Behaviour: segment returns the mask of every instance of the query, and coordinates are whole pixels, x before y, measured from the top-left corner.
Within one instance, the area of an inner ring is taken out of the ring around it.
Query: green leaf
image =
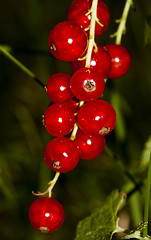
[[[146,18],[145,24],[144,37],[144,45],[146,45],[151,44],[151,15],[148,15]]]
[[[144,223],[140,223],[138,227],[135,229],[130,231],[128,230],[125,231],[125,234],[127,231],[127,233],[123,239],[135,239],[133,238],[137,239],[142,240],[147,240],[151,239],[151,238],[150,236],[144,237],[143,236],[143,229],[147,227],[148,225],[148,223],[146,222]]]
[[[122,201],[124,197],[124,194],[117,191],[115,191],[111,193],[103,207],[94,211],[89,217],[87,217],[81,221],[79,223],[77,227],[77,232],[75,240],[92,240],[90,239],[97,240],[107,240],[111,239],[112,234],[116,229],[117,228],[116,224],[118,219],[117,216],[117,212]]]

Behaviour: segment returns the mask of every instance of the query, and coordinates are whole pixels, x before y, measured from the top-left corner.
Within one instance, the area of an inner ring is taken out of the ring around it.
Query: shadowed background
[[[53,191],[53,197],[60,201],[64,207],[66,215],[64,225],[56,232],[49,234],[43,234],[33,229],[28,219],[28,210],[30,205],[36,198],[31,192],[43,191],[47,190],[47,183],[53,178],[54,174],[46,165],[43,159],[43,152],[46,145],[51,138],[42,125],[42,116],[50,102],[43,88],[32,79],[19,69],[4,56],[0,53],[0,111],[1,115],[0,134],[0,240],[45,240],[49,239],[54,240],[74,239],[77,222],[91,213],[96,208],[102,205],[107,195],[114,189],[119,189],[128,192],[136,186],[128,178],[119,165],[115,157],[111,157],[105,150],[100,157],[90,161],[81,160],[76,168],[70,172],[61,175]],[[117,111],[118,121],[115,130],[106,137],[106,142],[110,149],[118,156],[123,164],[135,177],[137,182],[142,182],[147,172],[142,170],[143,162],[141,156],[144,145],[151,133],[151,17],[151,5],[150,0],[139,0],[134,2],[135,6],[130,12],[127,24],[127,31],[122,40],[122,44],[127,47],[132,57],[132,63],[129,73],[120,79],[108,80],[103,98],[112,104]],[[49,33],[53,26],[62,21],[66,20],[68,7],[71,2],[70,0],[59,0],[55,1],[47,0],[26,0],[22,1],[0,0],[0,44],[5,45],[12,54],[33,72],[45,85],[50,75],[59,72],[71,74],[70,63],[64,63],[54,58],[49,51],[47,42]],[[135,227],[142,220],[143,210],[143,187],[141,191],[136,192],[128,198],[128,203],[121,213],[126,221],[125,226]],[[115,32],[118,26],[114,20],[121,17],[125,1],[115,0],[105,0],[111,15],[110,24],[106,32],[95,41],[103,45],[116,41],[108,37]]]

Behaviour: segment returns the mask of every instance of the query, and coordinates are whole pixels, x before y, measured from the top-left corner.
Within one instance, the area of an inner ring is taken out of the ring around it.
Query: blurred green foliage
[[[143,183],[146,176],[146,165],[141,169],[141,156],[144,145],[151,133],[151,20],[151,0],[135,0],[135,9],[131,9],[127,23],[127,31],[122,40],[122,44],[127,47],[132,57],[132,66],[127,75],[118,80],[108,80],[103,98],[112,104],[117,111],[118,119],[115,130],[106,137],[106,143],[112,151],[111,155],[106,151],[99,157],[91,161],[81,160],[75,170],[61,175],[53,191],[53,196],[63,204],[66,214],[65,223],[58,231],[50,234],[43,234],[33,229],[28,220],[28,208],[35,198],[30,192],[45,191],[48,183],[55,174],[45,165],[43,158],[43,152],[46,145],[51,138],[42,125],[41,117],[49,104],[49,100],[43,89],[32,79],[25,74],[2,55],[0,55],[0,111],[1,115],[0,134],[0,240],[45,240],[49,239],[54,240],[74,239],[76,226],[81,219],[87,216],[96,208],[102,206],[108,194],[114,189],[119,189],[128,193],[138,185],[128,178],[127,170],[133,175],[137,183],[142,183],[138,191],[129,196],[126,207],[121,210],[121,220],[124,213],[128,216],[126,224],[134,226],[142,220],[144,199],[144,187]],[[46,0],[26,0],[22,1],[0,0],[0,44],[6,45],[13,55],[38,76],[45,85],[49,76],[57,72],[63,72],[71,74],[70,64],[59,61],[50,54],[47,43],[48,35],[53,26],[61,21],[66,20],[67,10],[71,0],[60,0],[56,1]],[[110,24],[106,32],[96,40],[100,45],[115,41],[108,36],[116,31],[117,27],[115,20],[120,18],[125,2],[120,0],[104,0],[110,9],[111,19]]]

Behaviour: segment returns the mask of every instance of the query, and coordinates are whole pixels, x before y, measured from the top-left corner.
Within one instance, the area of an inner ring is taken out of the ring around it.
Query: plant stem
[[[127,199],[131,197],[136,191],[140,190],[140,189],[144,183],[144,182],[141,181],[141,182],[136,185],[134,185],[136,186],[125,195],[127,195]]]
[[[36,76],[33,72],[32,72],[18,60],[13,56],[2,46],[0,46],[0,53],[2,53],[4,55],[11,61],[16,65],[24,72],[29,76],[32,78],[39,84],[44,88],[45,88],[45,86]]]
[[[109,155],[113,158],[114,158],[117,164],[124,173],[132,183],[136,186],[139,184],[136,182],[134,177],[133,176],[122,162],[121,158],[120,160],[119,157],[115,154],[114,154],[110,148],[109,148],[106,144],[105,149],[108,154]]]
[[[76,122],[75,124],[71,134],[70,139],[73,140],[75,139],[78,128],[78,126]]]
[[[149,212],[150,196],[151,180],[151,150],[150,153],[149,160],[148,171],[147,178],[146,191],[145,202],[144,217],[144,222],[148,222]],[[148,233],[148,223],[147,226],[143,231],[143,236],[146,237]]]
[[[97,16],[97,8],[98,0],[93,0],[92,3],[92,5],[90,10],[91,14],[90,31],[89,38],[88,47],[86,55],[86,60],[85,67],[90,68],[91,59],[93,47],[95,46],[95,27]],[[78,127],[77,123],[75,123],[70,139],[73,140],[76,138],[76,134],[78,129]],[[79,106],[80,107],[85,103],[82,101],[80,101]]]
[[[85,67],[89,68],[90,67],[91,59],[92,51],[95,44],[95,27],[97,16],[97,8],[98,0],[93,0],[91,8],[91,15],[90,30],[89,37],[88,48],[86,56],[86,62]]]
[[[52,190],[58,179],[60,175],[59,171],[58,173],[57,171],[53,179],[54,180],[52,180],[49,182],[50,186],[48,189],[49,195],[50,198],[52,194]]]
[[[122,15],[121,19],[116,21],[120,23],[119,24],[117,31],[112,35],[110,36],[112,37],[116,37],[115,43],[117,44],[121,44],[122,35],[125,33],[126,29],[126,23],[128,16],[129,11],[132,4],[133,4],[133,0],[126,0],[126,1]]]
[[[42,196],[48,193],[49,193],[49,197],[51,197],[52,193],[52,190],[58,179],[60,175],[59,171],[58,173],[57,171],[54,177],[48,184],[50,185],[47,189],[46,191],[41,193],[42,192],[34,193],[36,192],[32,192],[33,195],[38,196]]]

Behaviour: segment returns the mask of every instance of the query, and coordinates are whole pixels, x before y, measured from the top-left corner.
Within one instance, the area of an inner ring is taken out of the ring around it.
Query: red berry
[[[76,0],[72,2],[68,10],[68,20],[73,22],[82,27],[80,28],[86,29],[89,27],[91,18],[91,13],[86,16],[87,13],[90,9],[92,4],[92,0]],[[97,11],[97,17],[103,26],[101,26],[97,23],[96,22],[95,31],[95,36],[98,36],[102,34],[107,28],[109,24],[110,16],[109,10],[107,6],[103,1],[99,0],[98,2]]]
[[[93,47],[92,55],[91,59],[90,68],[94,69],[94,70],[99,72],[104,76],[102,77],[107,78],[110,72],[111,68],[111,58],[107,50],[104,49],[101,45],[97,45],[98,49],[97,52]],[[75,61],[71,63],[71,67],[73,72],[74,72],[80,68],[85,67],[85,60],[75,60]]]
[[[68,134],[72,130],[74,126],[75,120],[72,103],[68,104],[69,103],[61,103],[63,104],[56,103],[47,108],[44,114],[44,124],[48,133],[54,136],[63,136]]]
[[[107,134],[112,131],[115,125],[116,121],[116,114],[114,109],[108,102],[101,100],[97,100],[92,102],[84,104],[80,109],[77,118],[80,129],[86,134],[90,135],[97,135],[99,134],[103,136]]]
[[[71,103],[72,104],[74,113],[76,113],[78,111],[79,105],[79,100],[75,97],[68,103]]]
[[[76,137],[76,139],[74,141],[77,146],[78,150],[79,148],[80,158],[87,160],[89,160],[95,158],[100,155],[103,151],[105,146],[105,139],[104,137],[100,135],[90,136],[83,133],[82,131],[78,130]]]
[[[105,86],[105,84],[103,76],[98,72],[94,71],[93,69],[87,68],[81,68],[77,71],[76,71],[72,77],[70,82],[71,90],[76,97],[77,98],[80,100],[85,101],[91,101],[95,100],[101,96],[104,90]]]
[[[79,101],[75,96],[73,99],[69,101],[64,103],[65,105],[75,113],[78,111],[79,105]]]
[[[103,47],[110,53],[112,65],[111,70],[109,76],[109,78],[115,79],[113,78],[119,78],[126,74],[128,71],[130,67],[131,63],[131,59],[130,55],[128,51],[124,46],[120,45],[119,45],[112,43],[113,44],[108,44]]]
[[[35,200],[31,205],[29,209],[29,219],[33,227],[37,230],[45,233],[52,232],[58,229],[63,224],[65,215],[64,212],[63,206],[55,199],[46,197],[42,197],[40,198]]]
[[[73,97],[73,99],[69,101],[62,103],[59,104],[64,105],[68,108],[73,112],[76,113],[79,107],[79,100],[75,97]],[[55,104],[55,103],[51,101],[48,106],[51,106]]]
[[[69,22],[70,21],[65,21],[56,25],[52,30],[49,35],[48,39],[48,43],[50,50],[55,57],[63,61],[73,61],[81,57],[86,50],[87,46],[87,36],[86,34],[77,24]]]
[[[49,168],[57,172],[64,173],[70,171],[75,168],[78,163],[79,159],[79,153],[77,148],[74,142],[68,138],[64,137],[59,137],[61,138],[56,138],[50,141],[47,145],[44,152],[44,159]]]
[[[53,75],[48,79],[47,86],[47,92],[48,96],[53,102],[58,103],[66,102],[70,100],[74,97],[70,89],[70,81],[71,77],[67,74],[63,73],[57,73]]]

